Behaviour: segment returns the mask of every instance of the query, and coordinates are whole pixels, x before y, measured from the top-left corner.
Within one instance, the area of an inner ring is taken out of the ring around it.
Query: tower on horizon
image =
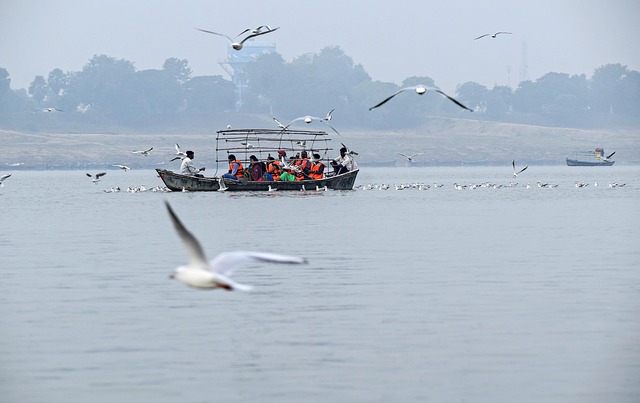
[[[523,38],[522,45],[521,65],[520,68],[520,82],[529,80],[528,79],[528,71],[527,52],[528,54],[526,41]]]

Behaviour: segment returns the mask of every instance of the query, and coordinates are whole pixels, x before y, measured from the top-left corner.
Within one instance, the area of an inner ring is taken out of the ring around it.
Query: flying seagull
[[[529,167],[527,166],[526,166],[520,170],[516,172],[515,164],[515,160],[512,160],[513,174],[513,178],[516,178],[518,174],[519,174],[524,171]]]
[[[227,38],[230,43],[232,48],[236,50],[241,50],[243,46],[244,42],[251,38],[266,34],[274,31],[280,28],[278,27],[265,31],[261,31],[256,33],[252,33],[244,38],[240,42],[236,42],[230,37],[228,35],[219,33],[198,28],[195,28],[199,31],[220,36]]]
[[[258,34],[264,32],[261,30],[266,29],[267,33],[268,31],[272,31],[272,29],[270,26],[266,25],[262,25],[253,29],[249,28],[248,28],[244,30],[239,34],[235,37],[238,37],[248,32],[250,32],[253,34]]]
[[[413,158],[414,158],[419,155],[421,155],[424,153],[419,153],[408,155],[403,154],[401,153],[397,153],[400,155],[404,156],[408,161],[409,162],[413,162]]]
[[[297,257],[276,254],[244,251],[224,252],[219,254],[215,259],[208,261],[200,243],[183,225],[167,201],[164,201],[174,227],[185,246],[189,257],[187,265],[178,267],[170,277],[176,279],[193,288],[209,289],[222,288],[229,291],[236,290],[249,291],[252,287],[234,282],[230,276],[237,267],[244,263],[256,262],[290,264],[303,264],[307,263],[306,259]]]
[[[473,113],[473,110],[467,107],[452,97],[446,94],[440,90],[432,87],[428,87],[423,85],[416,85],[418,86],[406,87],[401,89],[396,92],[379,103],[368,109],[371,110],[377,108],[381,106],[390,100],[397,95],[405,91],[411,90],[415,91],[418,95],[422,95],[428,90],[434,91],[442,95],[460,107],[469,111]]]
[[[287,129],[287,126],[286,126],[282,123],[276,118],[274,117],[273,119],[276,124],[280,129],[285,130]]]
[[[227,188],[225,184],[224,179],[221,177],[219,177],[218,180],[219,187],[218,191],[221,192],[223,192],[227,190]]]
[[[284,129],[288,129],[292,124],[298,121],[303,121],[308,124],[312,123],[314,121],[318,121],[323,122],[328,126],[337,134],[341,136],[341,134],[332,126],[327,122],[327,120],[331,120],[331,115],[332,111],[327,114],[327,117],[323,118],[308,115],[296,118],[286,125]]]
[[[131,169],[130,168],[130,167],[123,165],[112,165],[119,168],[125,171],[125,172]]]
[[[492,38],[496,38],[497,35],[502,34],[512,34],[511,32],[507,32],[502,31],[492,34],[488,33],[480,36],[474,39],[475,40],[476,40],[480,39],[484,37],[491,36]]]
[[[56,108],[51,107],[47,107],[40,110],[43,112],[48,112],[46,113],[57,112],[63,112],[63,110]]]
[[[153,147],[150,148],[146,150],[137,150],[133,151],[133,153],[138,154],[145,155],[143,156],[148,156],[149,154],[153,149]]]
[[[349,149],[348,148],[344,143],[341,143],[342,148],[348,149],[347,150],[347,154],[352,155],[359,155],[358,153]]]
[[[97,184],[102,176],[106,175],[106,172],[100,172],[102,173],[97,173],[95,176],[88,173],[86,173],[87,176],[94,179],[92,179],[92,180],[94,184]]]
[[[4,181],[12,175],[13,174],[5,174],[0,177],[0,187],[4,187]]]
[[[175,157],[170,160],[170,162],[176,160],[180,159],[181,160],[185,158],[186,157],[186,153],[181,151],[180,147],[176,142],[175,146],[176,152]]]
[[[602,161],[608,161],[606,162],[610,161],[609,159],[616,153],[615,151],[602,159],[604,160]]]

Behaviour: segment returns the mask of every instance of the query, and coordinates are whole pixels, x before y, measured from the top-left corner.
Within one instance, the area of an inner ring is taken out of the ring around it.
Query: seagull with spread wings
[[[489,33],[480,36],[474,39],[475,40],[481,39],[481,38],[485,37],[490,36],[495,39],[498,36],[496,35],[505,34],[512,34],[511,32],[507,32],[502,31],[491,34]]]
[[[174,157],[174,158],[171,159],[170,162],[180,159],[181,160],[185,158],[186,157],[186,153],[181,151],[180,147],[176,142],[175,144],[176,153]]]
[[[413,162],[413,158],[414,158],[419,155],[421,155],[424,153],[417,153],[409,155],[406,155],[402,153],[397,153],[402,156],[403,156],[407,159],[409,163]]]
[[[4,187],[4,182],[7,178],[11,177],[12,174],[5,174],[0,177],[0,187]]]
[[[513,178],[516,178],[518,174],[522,173],[524,171],[529,167],[527,166],[526,166],[518,171],[516,171],[515,162],[515,160],[512,160],[513,174]]]
[[[88,173],[86,173],[87,176],[94,179],[92,179],[92,180],[94,184],[97,184],[102,176],[106,175],[106,172],[102,172],[100,173],[95,174],[97,175],[92,175]]]
[[[460,107],[469,111],[473,113],[473,110],[467,107],[452,97],[448,95],[439,89],[423,85],[418,85],[416,86],[406,87],[399,90],[394,93],[377,104],[369,108],[370,111],[381,106],[399,94],[406,91],[413,90],[417,95],[422,95],[427,92],[427,90],[436,92],[440,94],[448,99]]]
[[[169,204],[165,202],[166,207],[174,227],[185,246],[189,257],[187,264],[177,268],[170,278],[176,279],[193,288],[206,289],[222,288],[228,291],[236,290],[249,291],[253,287],[235,282],[229,277],[240,264],[255,263],[306,264],[307,260],[303,258],[277,254],[245,251],[224,252],[219,254],[214,260],[207,261],[204,251],[200,243],[194,235],[186,229]]]
[[[333,109],[324,118],[308,115],[296,118],[286,125],[283,129],[284,130],[288,129],[292,124],[299,121],[303,121],[308,124],[310,124],[315,121],[323,122],[333,130],[336,134],[341,135],[333,126],[327,122],[332,119],[332,115]],[[279,128],[281,123],[274,118],[279,126]]]
[[[143,155],[145,156],[148,156],[153,149],[153,147],[150,148],[145,150],[135,150],[131,153]]]
[[[215,32],[198,28],[195,28],[199,31],[227,38],[230,43],[232,48],[239,51],[243,48],[243,44],[249,39],[272,32],[280,28],[278,27],[275,28],[266,30],[266,31],[259,30],[259,32],[253,32],[248,35],[238,42],[234,41],[232,38],[225,34]],[[266,25],[261,27],[267,27]],[[243,33],[247,32],[245,30]]]

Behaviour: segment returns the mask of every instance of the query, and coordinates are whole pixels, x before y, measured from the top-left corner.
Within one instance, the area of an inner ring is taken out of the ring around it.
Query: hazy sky
[[[316,1],[294,0],[246,0],[242,1],[198,0],[167,1],[157,0],[111,0],[107,1],[67,0],[48,1],[24,0],[3,0],[0,18],[0,66],[9,71],[12,89],[27,88],[36,75],[47,76],[51,70],[78,71],[97,53],[132,61],[138,70],[161,68],[165,59],[172,57],[188,60],[194,75],[227,75],[217,63],[226,57],[226,39],[196,31],[195,27],[221,32],[234,36],[245,28],[261,25],[279,26],[280,30],[262,37],[260,41],[275,43],[278,51],[287,61],[306,53],[316,53],[326,46],[338,45],[376,80],[400,83],[408,76],[430,76],[445,91],[454,92],[457,84],[474,81],[492,88],[494,84],[516,87],[522,76],[523,60],[527,60],[526,78],[534,80],[548,72],[592,75],[594,69],[608,63],[619,63],[640,71],[640,0],[531,0],[438,1],[426,0],[370,1],[326,0]],[[497,31],[509,31],[514,34],[473,41],[476,36]]]

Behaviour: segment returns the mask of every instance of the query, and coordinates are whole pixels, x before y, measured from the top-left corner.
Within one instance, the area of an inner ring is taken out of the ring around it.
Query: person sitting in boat
[[[281,169],[280,170],[281,162],[277,160],[275,160],[270,154],[267,159],[266,172],[267,180],[278,180],[280,179]]]
[[[309,174],[311,167],[311,163],[309,159],[308,155],[306,151],[302,151],[300,158],[296,160],[294,164],[295,168],[295,172],[296,180],[301,180],[310,179]]]
[[[240,160],[236,160],[236,155],[230,154],[228,158],[229,162],[229,169],[228,173],[222,175],[223,178],[238,180],[244,178],[244,169]]]
[[[353,169],[354,162],[352,157],[348,154],[346,146],[340,149],[340,156],[332,161],[330,163],[334,170],[334,173],[337,175],[348,172]]]
[[[280,180],[283,181],[294,181],[296,180],[296,176],[291,172],[293,170],[289,167],[285,167],[283,168],[283,172],[280,176]]]
[[[193,176],[198,177],[205,177],[198,172],[205,171],[206,167],[199,168],[195,168],[193,164],[194,155],[194,151],[188,150],[190,151],[186,151],[186,157],[182,161],[180,169],[181,174]]]
[[[321,179],[323,178],[324,170],[326,166],[325,165],[320,159],[321,158],[320,154],[315,153],[311,156],[313,156],[313,161],[311,164],[310,172],[309,173],[309,177],[312,179]]]
[[[250,177],[249,180],[252,181],[262,181],[263,179],[263,171],[262,164],[257,158],[255,155],[251,155],[250,158],[250,164],[249,173]]]

